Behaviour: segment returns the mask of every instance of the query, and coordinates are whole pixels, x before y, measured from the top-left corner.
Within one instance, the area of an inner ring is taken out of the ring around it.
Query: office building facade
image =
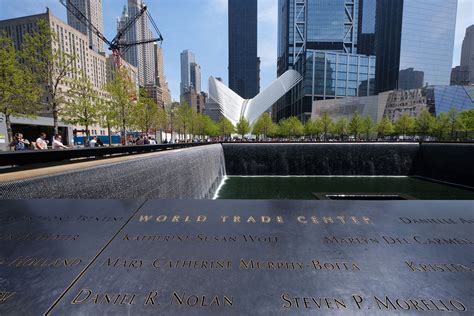
[[[279,76],[289,69],[296,69],[305,79],[281,99],[273,106],[272,115],[276,121],[289,116],[297,116],[301,121],[305,121],[311,117],[313,101],[363,95],[372,95],[374,91],[374,75],[375,57],[371,54],[374,50],[375,10],[375,1],[365,0],[335,0],[331,1],[321,0],[279,0],[278,35],[278,49],[277,72]],[[364,43],[359,43],[359,37],[366,37]],[[357,52],[362,44],[362,53]]]
[[[196,63],[196,59],[194,54],[189,50],[184,50],[180,56],[181,68],[181,72],[180,95],[182,96],[188,91],[195,90],[193,91],[200,92],[201,90],[201,70],[200,65]]]
[[[79,74],[85,74],[100,97],[106,97],[107,93],[104,89],[107,79],[107,64],[105,54],[97,52],[89,48],[89,37],[55,16],[48,10],[44,13],[5,20],[0,21],[0,33],[4,33],[11,38],[16,49],[20,49],[23,43],[23,39],[26,34],[38,31],[38,23],[42,20],[47,22],[56,34],[56,41],[53,41],[51,49],[61,51],[68,54],[73,54],[76,56],[75,63],[76,71],[68,73],[59,85],[60,91],[67,91],[71,86],[71,81],[79,78]],[[32,139],[37,137],[39,131],[48,131],[52,130],[52,110],[47,103],[51,97],[45,90],[42,99],[44,106],[36,119],[12,118],[12,125],[14,132],[20,132],[24,134],[26,138]],[[68,126],[61,122],[60,125],[60,133],[63,134],[65,140],[69,143],[72,136],[72,128],[82,129],[84,127],[78,126]],[[106,135],[107,130],[98,126],[90,126],[91,130],[95,130]]]
[[[155,43],[154,46],[155,63],[156,85],[161,87],[162,93],[162,101],[163,105],[170,105],[172,101],[171,94],[164,70],[164,62],[163,49],[159,44]]]
[[[376,91],[381,92],[396,89],[417,89],[429,85],[449,85],[453,53],[457,6],[457,0],[378,0],[376,10],[376,36],[375,43],[377,60],[376,73]]]
[[[260,89],[260,63],[257,54],[257,0],[228,0],[228,32],[229,64],[228,68],[229,82],[229,87],[240,96],[245,99],[250,99],[259,93]]]
[[[130,47],[122,52],[123,58],[129,63],[137,68],[139,72],[139,80],[141,86],[155,84],[156,77],[155,70],[155,65],[154,42]],[[149,22],[146,15],[142,15],[128,30],[125,34],[124,38],[125,42],[129,43],[146,40],[155,38],[149,26]],[[117,29],[121,29],[128,21],[136,16],[145,5],[144,0],[128,0],[128,7],[124,7],[121,17],[118,18],[117,25]]]
[[[460,67],[467,72],[468,80],[468,84],[474,84],[474,25],[470,25],[466,30],[466,33],[462,44],[461,57]]]
[[[104,33],[103,14],[102,0],[69,0],[67,5],[71,4],[81,11],[94,26],[102,33]],[[93,50],[97,52],[104,52],[104,44],[102,40],[95,34],[81,21],[68,11],[67,14],[67,18],[68,24],[77,30],[84,34],[88,36],[89,40],[89,47]]]

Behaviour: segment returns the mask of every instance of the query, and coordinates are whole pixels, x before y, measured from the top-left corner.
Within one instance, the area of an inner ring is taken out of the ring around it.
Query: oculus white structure
[[[274,81],[264,90],[252,99],[244,99],[225,85],[220,81],[211,76],[209,79],[209,98],[218,104],[220,114],[227,118],[236,126],[241,117],[246,118],[251,125],[256,121],[258,117],[302,80],[302,76],[296,70],[289,70]]]

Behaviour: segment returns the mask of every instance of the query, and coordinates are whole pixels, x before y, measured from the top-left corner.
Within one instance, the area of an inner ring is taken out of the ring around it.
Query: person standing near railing
[[[52,145],[52,149],[67,149],[68,147],[63,144],[61,140],[62,138],[63,137],[59,134],[56,134],[54,137],[54,139]]]
[[[27,150],[29,149],[30,143],[28,140],[23,138],[23,134],[21,133],[17,133],[16,132],[14,140],[8,145],[11,147],[16,151]]]
[[[48,142],[46,139],[47,135],[44,133],[40,133],[40,134],[35,143],[35,149],[41,150],[45,150],[48,149]]]

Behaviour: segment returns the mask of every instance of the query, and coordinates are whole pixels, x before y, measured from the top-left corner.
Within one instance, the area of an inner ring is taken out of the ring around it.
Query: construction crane
[[[122,59],[121,55],[122,51],[125,51],[134,46],[163,41],[163,37],[151,15],[147,9],[147,6],[143,6],[137,14],[126,22],[118,31],[116,35],[112,40],[108,40],[104,35],[87,17],[84,13],[80,10],[69,0],[60,0],[61,4],[66,7],[67,11],[76,17],[80,21],[94,34],[104,42],[112,52],[117,68],[120,68],[122,64]],[[154,29],[158,37],[156,38],[146,39],[138,41],[128,42],[125,41],[124,36],[126,33],[136,22],[141,16],[146,16]]]

